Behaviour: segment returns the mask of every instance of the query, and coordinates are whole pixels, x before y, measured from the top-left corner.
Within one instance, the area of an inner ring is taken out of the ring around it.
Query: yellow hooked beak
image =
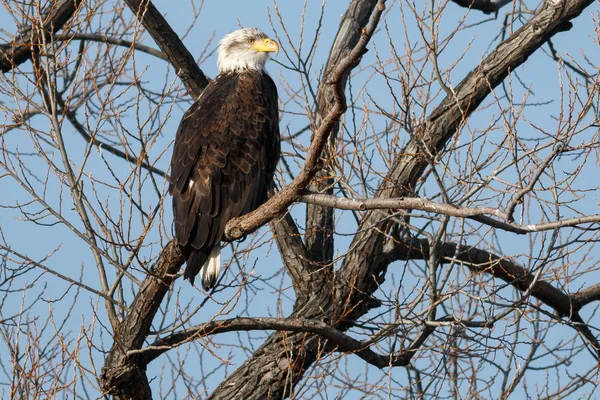
[[[268,38],[266,38],[262,40],[256,40],[250,49],[262,52],[276,52],[278,55],[279,47],[278,43]]]

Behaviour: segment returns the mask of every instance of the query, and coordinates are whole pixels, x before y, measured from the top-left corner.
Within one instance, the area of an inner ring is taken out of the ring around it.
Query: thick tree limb
[[[600,284],[596,284],[592,286],[587,288],[586,288],[571,295],[574,310],[578,311],[586,305],[592,302],[600,301]]]
[[[145,366],[138,361],[136,356],[129,356],[127,352],[140,349],[149,332],[154,317],[158,309],[184,261],[178,245],[175,240],[171,240],[165,247],[141,287],[130,307],[129,312],[114,334],[114,343],[104,363],[101,376],[103,390],[119,399],[153,399],[145,372]]]
[[[359,341],[345,334],[322,321],[301,319],[259,317],[255,318],[239,318],[207,322],[157,340],[149,346],[141,350],[131,351],[130,355],[139,355],[140,363],[145,366],[166,352],[174,348],[201,338],[227,332],[261,330],[272,330],[313,333],[321,336],[329,341],[328,347],[335,347],[335,351],[352,353],[378,368],[382,368],[407,365],[424,340],[424,336],[433,332],[437,326],[452,324],[477,328],[490,328],[493,323],[486,321],[477,322],[469,321],[457,321],[451,318],[445,317],[433,322],[425,322],[425,328],[411,343],[406,350],[399,351],[393,354],[381,355],[368,348],[379,340]],[[415,321],[400,321],[383,329],[387,331],[395,330],[408,323],[415,323]],[[380,338],[384,335],[376,335]]]
[[[178,346],[203,337],[227,332],[261,330],[276,330],[294,332],[303,332],[317,334],[329,341],[328,345],[336,347],[336,351],[350,352],[369,363],[379,368],[384,368],[394,366],[406,366],[414,352],[411,348],[394,354],[386,355],[380,355],[369,348],[370,342],[362,342],[349,336],[321,321],[313,320],[278,318],[235,318],[226,320],[208,322],[168,336],[155,342],[148,347],[132,353],[141,357],[141,364],[146,365],[162,354]]]
[[[270,225],[275,237],[285,268],[291,279],[297,299],[297,301],[306,301],[310,291],[305,288],[311,280],[311,273],[312,269],[311,260],[296,225],[293,220],[290,214],[286,213],[281,219],[271,221]]]
[[[178,75],[184,84],[188,92],[197,98],[208,83],[208,79],[199,67],[190,53],[159,11],[155,7],[150,0],[124,0],[131,10],[146,29],[174,67]]]
[[[328,84],[339,63],[348,56],[350,52],[357,44],[361,38],[363,26],[366,26],[374,9],[377,4],[377,0],[360,1],[351,2],[342,20],[329,54],[317,91],[315,117],[311,124],[313,132],[322,124],[335,100],[335,88]],[[311,259],[317,266],[331,264],[334,252],[334,209],[316,204],[308,204],[306,208],[306,225],[305,242]],[[318,179],[313,179],[309,186],[310,191],[332,195],[334,182],[330,171],[332,160],[336,155],[329,150],[334,149],[340,126],[339,121],[334,124],[329,135],[328,141],[330,145],[324,148],[319,163]],[[342,74],[339,85],[345,91],[349,74],[355,65],[353,65]]]
[[[83,0],[53,0],[50,4],[42,13],[43,26],[39,27],[26,27],[23,31],[13,42],[0,45],[0,70],[4,73],[12,69],[30,59],[32,55],[32,48],[42,42],[41,34],[47,39],[51,38],[53,34],[61,30],[64,26],[78,10]]]
[[[453,91],[454,96],[447,96],[413,135],[394,163],[377,192],[376,198],[404,197],[412,193],[428,164],[428,157],[422,152],[437,155],[443,151],[446,144],[458,129],[493,89],[503,81],[509,73],[523,63],[552,36],[570,27],[570,20],[578,16],[594,0],[575,0],[566,2],[546,2],[544,7],[523,26],[502,43],[471,72],[462,81]],[[362,220],[358,231],[350,247],[352,251],[346,256],[338,277],[339,297],[336,303],[355,304],[354,311],[356,318],[369,310],[369,295],[376,290],[385,273],[385,264],[373,263],[373,254],[381,254],[385,243],[390,238],[385,234],[393,228],[395,223],[379,212],[372,211],[366,213]],[[365,302],[365,308],[361,310],[358,306],[362,298]]]

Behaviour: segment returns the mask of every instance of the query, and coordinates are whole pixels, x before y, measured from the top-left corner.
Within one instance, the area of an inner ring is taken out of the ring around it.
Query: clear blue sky
[[[80,277],[93,288],[100,289],[92,255],[84,242],[63,225],[37,226],[22,220],[15,209],[0,208],[0,226],[8,244],[14,249],[40,261],[52,252],[45,265],[75,279]],[[57,321],[67,317],[67,323],[58,332],[76,340],[82,327],[94,326],[93,340],[101,342],[107,351],[112,341],[100,324],[107,324],[103,302],[89,292],[82,292],[75,298],[75,290],[58,278],[45,273],[23,299],[25,307],[38,295],[44,298],[29,311],[30,318],[42,318],[37,324],[42,330],[43,319],[50,311]],[[270,14],[277,34],[284,40],[285,34],[277,18],[272,0],[237,1],[205,1],[197,23],[185,36],[184,42],[193,55],[198,55],[210,37],[215,37],[208,50],[214,50],[217,41],[225,34],[239,27],[257,26],[271,35]],[[218,357],[230,359],[232,365],[225,370],[219,370],[205,385],[210,392],[221,381],[224,372],[230,373],[244,361],[265,335],[256,331],[247,337],[234,334],[219,335],[211,340],[224,345],[212,354],[201,350],[200,342],[169,353],[151,364],[148,371],[155,393],[169,384],[169,376],[161,376],[167,357],[173,362],[179,358],[186,361],[183,368],[187,374],[194,375],[201,367],[204,374],[222,363]],[[552,132],[556,122],[548,115],[556,115],[560,106],[557,102],[559,67],[539,50],[511,79],[515,99],[523,98],[527,87],[534,88],[527,101],[541,103],[534,112],[528,111],[528,121]],[[478,27],[459,31],[440,57],[440,69],[446,69],[465,53],[448,79],[453,86],[498,44],[504,13],[496,19],[472,11],[462,23],[466,26],[487,20]],[[241,302],[219,318],[242,316],[285,316],[291,308],[291,288],[286,290],[282,299],[277,292],[280,282],[289,282],[285,276],[280,275],[272,279],[274,287],[260,286],[260,292],[244,294]],[[304,32],[302,51],[306,52],[312,45],[321,7],[320,2],[280,1],[279,8],[285,28],[293,42],[298,45],[300,31]],[[281,51],[276,60],[268,64],[268,70],[278,84],[286,108],[280,125],[294,132],[309,124],[303,113],[303,104],[287,103],[289,95],[283,87],[301,89],[298,74],[286,68],[291,63]],[[584,55],[598,66],[598,46],[590,40],[594,27],[590,12],[598,7],[587,10],[577,21],[572,31],[557,36],[554,43],[564,56],[568,50],[580,61]],[[326,6],[311,79],[316,88],[318,76],[347,5],[347,1],[331,0]],[[388,398],[385,387],[388,377],[396,381],[392,386],[397,387],[408,384],[405,370],[380,371],[350,354],[344,363],[346,370],[339,371],[360,380],[381,381],[383,398]],[[136,54],[136,69],[150,89],[160,92],[170,83],[179,84],[168,63],[143,54]],[[170,154],[169,146],[186,105],[180,104],[164,117],[166,121],[150,154],[160,168],[167,171]],[[245,274],[253,267],[257,275],[270,276],[281,270],[281,262],[274,243],[268,242],[250,254],[244,267]],[[181,36],[192,21],[190,2],[157,0],[155,4]],[[168,318],[179,318],[179,311],[185,316],[189,310],[178,310],[171,305],[177,301],[194,309],[205,296],[180,278],[173,289]],[[156,256],[170,234],[170,199],[166,199],[163,222],[153,225],[148,242],[156,242],[142,251],[142,258],[149,259]],[[51,205],[62,209],[80,229],[67,189],[54,180],[47,193]],[[385,21],[400,54],[404,52],[402,16],[398,4],[393,4]],[[391,54],[383,23],[360,67],[374,64],[376,53],[384,60]],[[2,205],[25,204],[30,197],[8,178],[1,178]],[[223,301],[231,297],[231,291],[224,291],[183,325],[188,326],[206,321],[221,309]],[[450,3],[444,12],[440,28],[443,38],[454,29],[467,11]],[[500,234],[501,247],[512,257],[529,251],[529,239]],[[390,102],[391,96],[384,81],[375,79],[368,86],[367,93],[382,103]],[[98,191],[106,205],[117,214],[122,196],[115,188],[99,187]],[[500,114],[500,110],[491,106],[468,122],[472,129],[481,129]],[[33,151],[29,137],[12,133],[3,139],[6,145],[24,152]],[[85,147],[80,138],[74,132],[66,134],[70,153],[75,160],[82,158]],[[86,165],[86,171],[110,179],[100,156],[96,153]],[[22,306],[18,295],[13,295],[2,306],[2,318],[16,314]],[[415,48],[423,45],[406,8],[404,21]],[[151,210],[160,199],[149,182],[145,189],[145,209]],[[593,367],[594,359],[584,353],[570,372],[586,371]],[[105,154],[118,176],[129,174],[128,164]],[[354,228],[349,213],[339,213],[341,222],[337,231],[349,234]],[[132,109],[121,116],[123,125],[135,132],[139,125]],[[353,89],[358,91],[373,71],[369,67],[352,78]],[[216,57],[213,53],[200,67],[210,78],[216,75]],[[93,348],[90,354],[99,374],[103,359],[103,353]],[[319,393],[324,398],[337,398],[340,392],[334,384]],[[390,269],[388,284],[399,281],[403,264]],[[15,32],[3,6],[0,11],[4,31]],[[596,201],[578,203],[578,210],[597,212]],[[342,255],[351,238],[343,235],[337,239],[338,253]],[[32,158],[29,166],[42,176],[45,166],[39,159]],[[58,333],[53,326],[47,326],[42,337],[50,343]],[[31,282],[31,274],[15,280],[12,289],[18,289]],[[557,328],[553,331],[558,337],[548,338],[549,344],[563,334],[573,336],[571,328]],[[293,214],[300,222],[303,216],[303,206],[296,204]],[[522,138],[529,134],[527,124],[520,123],[517,127]],[[345,395],[345,399],[363,398],[359,389]],[[0,343],[0,360],[8,360],[7,348]],[[236,344],[241,340],[248,346],[244,349],[225,346],[226,343]],[[86,346],[82,344],[82,360],[90,365]],[[311,135],[307,132],[298,140],[306,147]],[[564,160],[564,171],[573,170],[572,160]],[[233,280],[238,268],[234,266],[225,279]],[[140,221],[132,220],[131,231],[140,230]],[[164,182],[158,180],[159,193],[166,194]],[[186,396],[179,381],[177,388],[179,398]],[[575,289],[586,283],[576,280],[570,283]],[[590,163],[589,174],[597,173],[597,165]],[[73,300],[75,304],[69,317],[65,311]],[[144,44],[156,47],[147,33]],[[260,234],[266,242],[270,235],[264,228]],[[291,46],[282,39],[280,46],[289,51]],[[385,123],[384,119],[372,121],[379,128]],[[469,133],[464,131],[459,140],[468,140]],[[0,92],[0,101],[7,103],[6,94]],[[7,383],[0,368],[0,384]],[[202,353],[202,363],[198,360],[195,348]],[[6,396],[6,386],[0,386],[0,394]],[[543,383],[547,378],[544,371],[538,379]],[[491,340],[489,346],[501,346],[500,342]],[[513,329],[508,324],[496,329]],[[139,110],[139,115],[146,115],[148,110]],[[0,113],[0,123],[10,121],[5,119]],[[41,210],[35,204],[29,210]],[[126,287],[124,297],[131,297]],[[292,152],[291,146],[283,149]]]

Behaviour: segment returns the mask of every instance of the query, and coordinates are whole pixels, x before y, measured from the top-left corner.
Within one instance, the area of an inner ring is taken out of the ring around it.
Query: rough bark
[[[343,17],[337,34],[333,44],[318,88],[315,118],[313,122],[313,129],[319,126],[334,102],[334,94],[329,82],[332,73],[341,60],[345,58],[356,45],[362,34],[362,29],[368,22],[373,10],[377,4],[377,0],[352,1]],[[333,258],[334,250],[334,208],[312,204],[306,204],[306,224],[305,243],[313,263],[323,266],[330,264]],[[332,164],[335,157],[335,152],[333,152],[339,131],[340,124],[336,123],[330,134],[329,141],[330,146],[325,148],[321,157],[320,164],[321,168],[307,189],[314,192],[332,195],[335,182],[332,176]],[[349,69],[341,78],[341,87],[345,89],[350,72]]]
[[[571,20],[593,1],[585,0],[557,6],[549,4],[494,51],[455,88],[455,96],[446,98],[432,113],[418,135],[411,140],[400,154],[413,154],[399,159],[378,191],[380,197],[399,197],[413,188],[427,166],[427,161],[421,151],[423,145],[431,154],[438,154],[468,116],[483,100],[510,72],[521,64],[555,34],[569,28]],[[310,302],[294,310],[293,317],[322,320],[342,329],[347,329],[355,320],[379,304],[372,295],[384,278],[389,259],[374,256],[382,253],[388,237],[383,233],[391,231],[392,225],[380,212],[368,212],[363,219],[359,231],[350,247],[352,251],[345,257],[343,266],[330,287],[323,279],[323,290],[312,294]],[[218,387],[210,398],[232,398],[236,395],[256,399],[285,397],[306,368],[327,348],[315,335],[275,333],[241,366]],[[422,332],[423,342],[431,332],[430,328]]]
[[[138,19],[150,34],[163,53],[166,55],[184,84],[188,92],[197,98],[208,83],[208,79],[201,70],[191,54],[181,41],[178,36],[162,15],[156,8],[150,0],[125,0],[125,2]]]
[[[442,151],[447,142],[470,114],[503,79],[555,34],[570,27],[570,21],[593,1],[580,0],[556,5],[549,3],[525,25],[497,48],[455,88],[454,95],[445,99],[433,112],[401,153],[406,156],[398,159],[377,192],[379,197],[399,197],[415,188],[427,165],[423,150],[435,155]],[[361,316],[380,303],[371,297],[384,277],[388,265],[395,259],[383,251],[393,224],[380,212],[373,211],[365,214],[358,233],[340,271],[336,274],[325,268],[305,285],[300,284],[308,276],[301,271],[306,263],[305,249],[296,238],[293,246],[303,251],[299,258],[286,260],[298,297],[291,318],[321,321],[341,330],[347,329]],[[271,335],[257,351],[215,389],[209,399],[245,398],[252,399],[283,398],[290,395],[306,370],[320,357],[333,350],[321,336],[305,332],[293,333],[278,332]],[[167,246],[154,270],[154,275],[146,280],[138,295],[130,313],[116,334],[115,343],[103,370],[103,388],[119,398],[148,398],[149,390],[142,363],[137,361],[135,355],[127,356],[127,352],[140,347],[142,338],[172,278],[169,274],[178,269],[182,260],[176,251]],[[413,355],[435,328],[425,327],[410,347]],[[275,229],[281,244],[286,245],[280,236],[290,234],[298,239],[292,221],[283,226]],[[532,291],[523,281],[509,275],[497,276],[522,290]],[[123,378],[136,379],[136,383],[126,382]],[[131,0],[127,3],[140,4]],[[428,252],[422,251],[421,258]]]
[[[184,263],[184,259],[175,240],[171,240],[162,251],[161,255],[148,274],[130,307],[127,315],[113,335],[114,343],[108,354],[102,369],[101,381],[103,390],[117,399],[152,399],[151,391],[145,371],[145,364],[141,362],[138,355],[128,355],[129,352],[140,349],[148,335],[153,320],[166,294],[176,277],[179,270]]]
[[[593,0],[580,0],[578,1],[560,2],[556,5],[549,2],[526,24],[503,42],[456,86],[453,96],[447,96],[441,103],[428,117],[423,125],[411,138],[401,153],[405,155],[396,160],[377,192],[377,196],[382,198],[401,197],[412,192],[428,164],[425,153],[438,155],[456,132],[458,128],[481,103],[491,91],[505,79],[509,73],[522,64],[551,37],[560,32],[570,28],[572,19],[577,17]],[[372,255],[381,254],[389,233],[394,226],[385,213],[370,211],[365,214],[351,246],[352,251],[346,256],[338,277],[340,290],[335,304],[349,303],[353,305],[354,319],[370,310],[370,297],[385,274],[385,266],[372,261]]]

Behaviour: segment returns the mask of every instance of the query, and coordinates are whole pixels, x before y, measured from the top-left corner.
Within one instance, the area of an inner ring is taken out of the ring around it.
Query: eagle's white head
[[[218,49],[218,67],[220,73],[233,72],[247,69],[264,70],[265,64],[269,57],[269,52],[278,52],[279,48],[278,44],[257,28],[247,28],[234,31],[228,34],[219,42]]]

